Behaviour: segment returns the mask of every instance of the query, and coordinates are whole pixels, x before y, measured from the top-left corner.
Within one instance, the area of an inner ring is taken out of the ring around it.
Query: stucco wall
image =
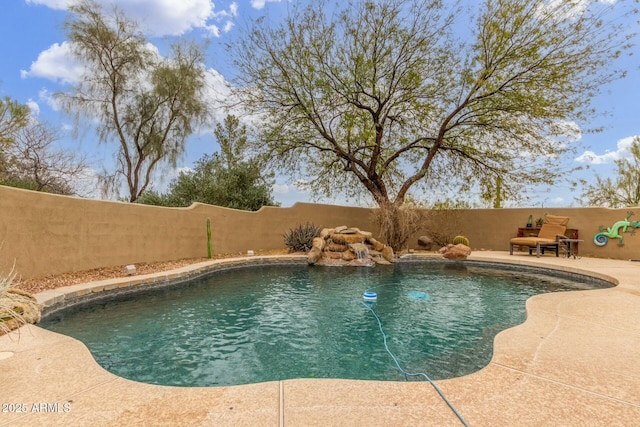
[[[377,233],[370,209],[350,207],[299,203],[290,208],[266,207],[257,212],[247,212],[199,204],[186,208],[164,208],[115,202],[91,200],[45,194],[0,186],[0,271],[8,271],[15,260],[17,272],[24,278],[28,278],[101,267],[207,256],[206,219],[211,217],[214,253],[237,253],[249,250],[284,248],[282,236],[289,228],[308,221],[327,227],[342,225],[354,226]],[[582,256],[628,259],[640,259],[640,232],[636,235],[625,234],[625,246],[617,247],[617,240],[612,240],[604,247],[596,247],[592,240],[601,225],[609,226],[626,216],[627,209],[616,210],[597,208],[547,209],[497,209],[453,211],[443,217],[454,222],[460,233],[467,235],[474,250],[508,250],[508,239],[516,236],[517,228],[525,225],[529,214],[535,219],[546,213],[571,216],[569,227],[579,229],[581,238],[586,241],[579,248]],[[426,222],[424,227],[410,240],[410,247],[414,247],[419,235],[431,233]],[[632,220],[640,220],[639,208]]]

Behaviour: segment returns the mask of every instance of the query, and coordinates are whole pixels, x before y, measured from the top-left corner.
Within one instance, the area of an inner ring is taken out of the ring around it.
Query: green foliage
[[[259,149],[281,170],[315,184],[309,189],[317,195],[334,195],[338,191],[357,198],[365,190],[378,205],[401,205],[414,186],[428,195],[445,190],[459,194],[479,188],[487,190],[487,196],[501,204],[504,198],[517,199],[523,186],[553,183],[559,175],[558,159],[571,153],[575,147],[558,141],[568,133],[566,122],[587,123],[594,112],[589,103],[604,84],[623,76],[625,71],[609,68],[622,51],[630,47],[630,32],[614,20],[625,13],[626,2],[604,5],[590,2],[591,7],[581,11],[572,0],[555,2],[511,0],[473,2],[477,15],[468,42],[459,42],[455,33],[457,19],[469,20],[469,14],[439,0],[400,0],[396,1],[315,2],[293,7],[285,23],[273,26],[270,20],[259,20],[232,50],[238,73],[239,96],[245,108],[262,117]]]
[[[640,137],[636,137],[634,140],[630,149],[632,157],[631,160],[625,158],[614,161],[617,167],[617,176],[614,181],[610,178],[602,178],[596,175],[596,184],[587,186],[582,194],[583,203],[592,206],[600,206],[614,208],[640,206]]]
[[[196,202],[237,209],[255,211],[264,206],[275,206],[278,204],[271,198],[271,183],[268,178],[263,176],[258,165],[248,162],[239,162],[231,169],[226,169],[224,160],[217,154],[211,155],[205,155],[197,161],[192,171],[181,172],[177,178],[172,181],[166,194],[159,194],[152,191],[144,192],[136,202],[161,206],[187,207]]]
[[[29,110],[28,106],[20,104],[17,100],[13,100],[9,97],[6,97],[0,100],[0,156],[5,148],[12,143],[16,132],[21,128],[27,125],[30,110]]]
[[[65,25],[76,59],[85,64],[87,71],[82,80],[68,93],[56,94],[66,111],[76,114],[76,120],[85,119],[98,122],[97,129],[102,142],[116,142],[119,146],[116,156],[116,170],[102,174],[101,181],[106,189],[115,192],[123,179],[129,191],[129,201],[135,201],[148,187],[153,172],[164,162],[174,167],[178,158],[183,154],[187,137],[192,133],[195,125],[206,118],[208,111],[204,96],[205,87],[204,48],[192,43],[177,43],[170,46],[171,54],[165,59],[150,49],[146,39],[140,30],[140,25],[127,17],[116,8],[107,13],[95,0],[82,0],[69,7],[71,14]]]
[[[264,206],[277,206],[271,195],[272,174],[265,174],[262,169],[262,164],[256,159],[245,160],[247,145],[246,126],[240,126],[239,120],[234,115],[228,115],[224,121],[224,125],[218,124],[214,133],[221,147],[221,151],[212,155],[205,155],[195,163],[194,170],[181,172],[179,176],[171,182],[167,194],[161,195],[150,191],[142,194],[138,202],[163,206],[188,206],[195,202],[210,204],[243,210],[255,211]]]
[[[304,224],[299,224],[295,227],[291,229],[283,235],[285,245],[289,250],[291,252],[308,252],[312,247],[313,240],[315,237],[319,237],[322,228],[308,222]]]
[[[459,236],[454,237],[452,241],[453,244],[462,244],[466,246],[469,246],[469,240],[466,236],[458,235]]]

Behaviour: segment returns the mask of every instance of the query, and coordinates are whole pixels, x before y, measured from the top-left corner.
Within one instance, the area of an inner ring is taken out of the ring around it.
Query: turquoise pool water
[[[224,386],[296,378],[337,378],[399,381],[412,380],[399,371],[384,346],[381,332],[372,310],[380,319],[389,347],[405,371],[415,373],[425,372],[433,379],[444,379],[468,374],[483,368],[491,360],[493,339],[497,333],[525,321],[525,301],[531,296],[546,292],[584,289],[592,286],[537,274],[480,267],[466,267],[462,263],[406,263],[370,268],[287,266],[260,266],[222,272],[184,284],[88,304],[54,313],[43,320],[41,326],[76,338],[85,343],[99,364],[116,375],[146,383],[183,386]],[[364,290],[377,292],[377,302],[368,306],[362,298]]]

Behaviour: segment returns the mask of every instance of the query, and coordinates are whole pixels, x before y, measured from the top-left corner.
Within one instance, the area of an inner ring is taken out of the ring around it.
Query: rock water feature
[[[392,248],[380,242],[373,237],[371,232],[364,231],[344,226],[333,228],[326,228],[322,230],[319,237],[314,238],[312,248],[308,254],[308,264],[330,265],[372,266],[376,264],[388,264],[394,262],[394,253]]]

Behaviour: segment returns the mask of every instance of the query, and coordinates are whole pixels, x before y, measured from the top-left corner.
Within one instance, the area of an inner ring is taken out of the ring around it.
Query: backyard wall
[[[256,213],[194,203],[190,208],[165,208],[117,202],[92,200],[53,195],[0,186],[0,272],[7,272],[15,262],[16,270],[23,279],[101,267],[207,256],[206,218],[211,218],[214,253],[244,253],[248,250],[285,249],[282,234],[299,223],[309,222],[326,227],[346,225],[377,233],[371,209],[340,206],[299,203],[289,208],[265,207]],[[626,217],[628,209],[580,208],[524,208],[520,209],[483,209],[452,211],[441,217],[438,224],[426,221],[409,243],[409,248],[414,248],[419,235],[429,235],[432,227],[448,227],[468,236],[473,250],[508,250],[508,239],[516,236],[517,228],[525,226],[528,217],[539,218],[546,213],[571,217],[568,227],[580,229],[580,254],[584,256],[625,259],[640,259],[640,230],[635,236],[625,232],[625,246],[619,247],[616,239],[611,239],[605,247],[597,247],[592,239],[601,225],[609,226]],[[640,220],[638,208],[632,220]]]

